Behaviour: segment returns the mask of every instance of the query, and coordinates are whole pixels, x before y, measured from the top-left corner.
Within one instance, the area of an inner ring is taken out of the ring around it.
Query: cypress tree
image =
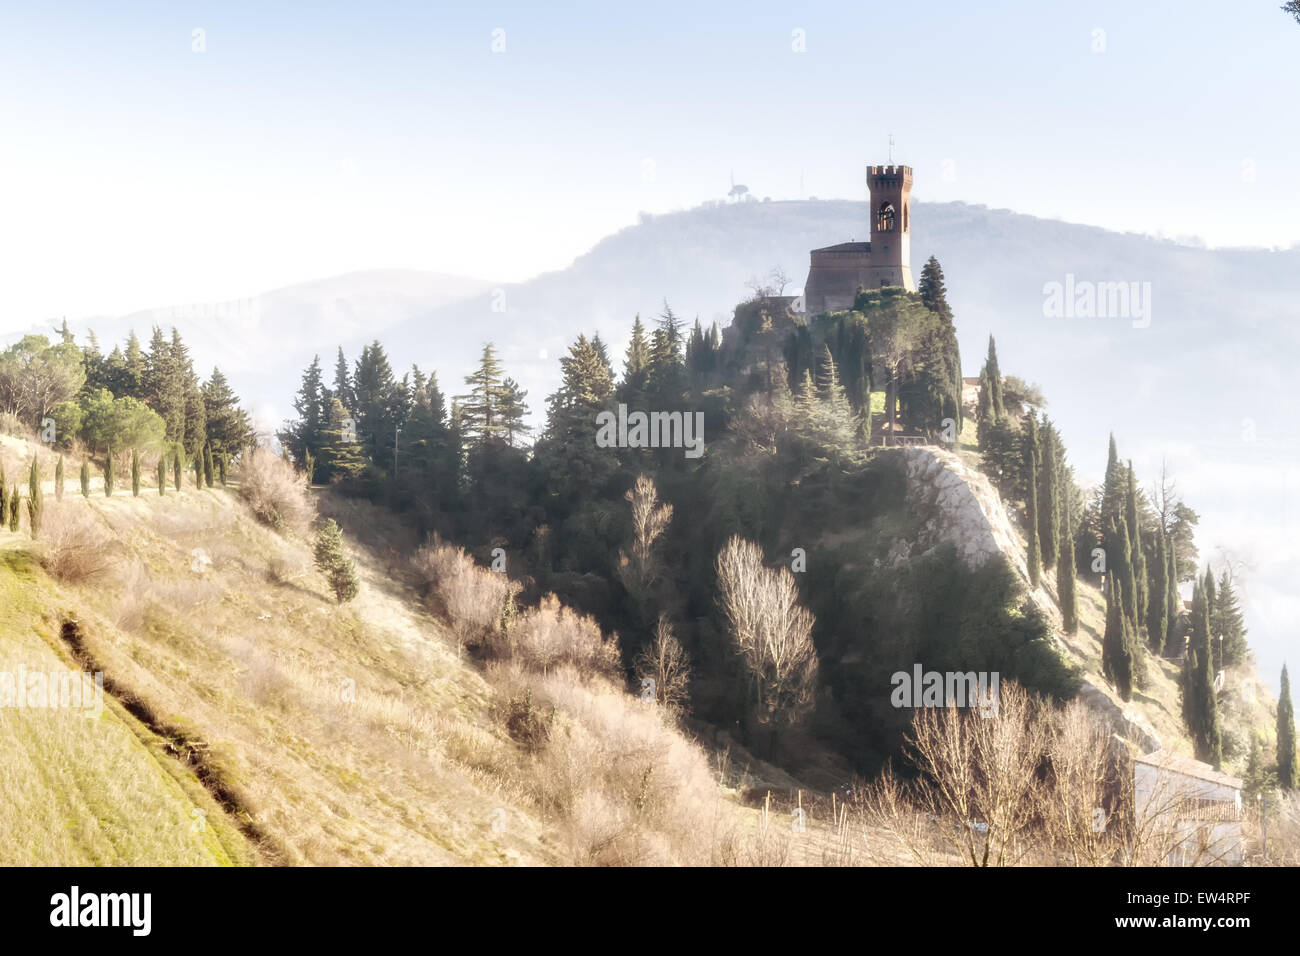
[[[1218,620],[1217,609],[1217,589],[1211,569],[1207,566],[1203,582],[1203,591],[1206,599],[1207,627],[1207,633],[1214,648],[1216,661],[1222,661],[1220,634],[1214,629],[1214,623]]]
[[[9,504],[8,513],[10,530],[13,532],[19,531],[20,527],[21,497],[18,484],[15,484],[12,489]]]
[[[1037,477],[1038,442],[1036,420],[1031,416],[1027,418],[1024,445],[1024,464],[1027,486],[1027,522],[1028,540],[1027,549],[1028,571],[1031,588],[1039,588],[1041,572],[1041,550],[1038,537],[1038,528],[1039,524],[1037,490],[1038,485]]]
[[[1042,447],[1038,477],[1037,507],[1039,518],[1039,539],[1042,555],[1042,564],[1044,568],[1056,566],[1059,541],[1060,511],[1060,470],[1059,439],[1051,422],[1044,417],[1041,429]]]
[[[212,488],[214,485],[214,465],[211,447],[209,443],[205,443],[203,449],[203,467],[204,481],[207,487]]]
[[[1127,468],[1126,507],[1126,519],[1130,541],[1130,552],[1132,556],[1135,586],[1135,609],[1134,628],[1136,633],[1139,626],[1145,627],[1147,611],[1147,572],[1144,552],[1142,543],[1135,477],[1131,459]]]
[[[33,539],[38,538],[40,533],[43,517],[43,493],[37,459],[34,456],[29,477],[29,495],[28,504],[30,531]]]
[[[106,463],[104,471],[104,492],[106,497],[113,495],[115,484],[115,478],[112,446],[108,445]]]
[[[1216,693],[1214,689],[1215,671],[1213,650],[1209,633],[1209,623],[1206,596],[1203,586],[1199,582],[1195,585],[1191,617],[1190,656],[1194,661],[1189,680],[1191,700],[1187,708],[1192,718],[1189,725],[1197,758],[1219,768],[1222,760],[1222,752]]]
[[[1154,653],[1160,653],[1164,650],[1167,638],[1168,618],[1167,588],[1166,577],[1168,565],[1165,549],[1165,537],[1162,529],[1157,526],[1152,546],[1151,560],[1148,565],[1149,575],[1148,593],[1147,636],[1148,644]]]
[[[160,496],[165,496],[167,479],[166,468],[166,457],[163,453],[159,458],[157,468],[157,480],[158,492]]]
[[[1106,585],[1106,621],[1102,644],[1102,660],[1104,677],[1114,686],[1123,700],[1131,700],[1133,685],[1131,643],[1127,632],[1126,619],[1122,609],[1122,598],[1119,587],[1113,577],[1108,574]]]
[[[194,473],[196,489],[201,489],[203,486],[202,463],[202,453],[199,449],[194,456],[192,462]]]
[[[994,421],[1001,421],[1005,416],[1003,383],[999,368],[994,338],[990,334],[986,364],[990,393],[990,402]]]
[[[64,489],[64,460],[62,455],[60,455],[56,464],[55,477],[55,488],[56,500],[62,500]]]
[[[1076,634],[1078,624],[1075,567],[1073,548],[1070,543],[1073,539],[1073,526],[1070,496],[1062,492],[1060,496],[1060,524],[1059,535],[1060,545],[1057,550],[1056,580],[1058,595],[1058,602],[1062,615],[1063,630],[1068,635]]]
[[[227,476],[226,453],[223,451],[217,458],[219,481],[223,488],[227,486]]]
[[[89,498],[90,494],[90,471],[88,461],[84,460],[80,474],[80,481],[81,491],[84,497]]]
[[[134,448],[132,450],[131,470],[132,492],[133,496],[138,497],[140,494],[140,459],[138,449]]]
[[[175,490],[179,493],[182,489],[182,475],[184,467],[182,460],[182,449],[178,446],[174,449],[173,456],[173,481]]]
[[[1166,536],[1166,577],[1167,595],[1166,650],[1167,654],[1176,649],[1172,647],[1177,637],[1179,620],[1181,612],[1181,600],[1178,592],[1176,570],[1176,554],[1173,541]]]
[[[1295,723],[1288,669],[1284,663],[1277,711],[1277,777],[1279,786],[1286,791],[1294,791],[1300,784],[1300,775],[1297,771]]]

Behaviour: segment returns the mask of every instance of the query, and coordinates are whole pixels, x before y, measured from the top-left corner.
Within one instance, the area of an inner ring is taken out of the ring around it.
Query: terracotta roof
[[[1216,770],[1208,764],[1163,749],[1134,758],[1136,763],[1145,764],[1156,768],[1226,786],[1240,790],[1243,786],[1242,780]]]

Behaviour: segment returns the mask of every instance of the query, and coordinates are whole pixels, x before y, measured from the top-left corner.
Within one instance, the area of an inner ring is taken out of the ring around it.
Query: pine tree
[[[157,468],[157,482],[158,492],[160,496],[165,496],[167,479],[166,468],[166,456],[163,454],[159,456]]]
[[[214,465],[211,445],[205,442],[203,449],[203,472],[204,482],[208,488],[214,487]]]
[[[43,493],[39,468],[37,459],[33,457],[29,479],[29,490],[28,507],[31,538],[35,539],[39,537],[43,519]]]
[[[562,510],[572,509],[581,501],[594,499],[618,469],[618,459],[611,450],[597,446],[593,440],[596,416],[612,402],[614,386],[610,369],[584,334],[580,336],[560,360],[562,379],[560,387],[548,397],[547,427],[536,447],[536,458],[546,478],[547,493],[556,499]]]
[[[1038,511],[1038,482],[1037,475],[1039,454],[1037,424],[1033,417],[1029,416],[1026,421],[1026,429],[1023,450],[1025,475],[1028,492],[1027,501],[1027,518],[1026,525],[1028,538],[1027,549],[1028,573],[1031,588],[1037,589],[1040,585],[1041,567],[1041,549],[1038,537],[1039,520]]]
[[[622,401],[635,405],[643,399],[648,386],[649,362],[649,344],[643,323],[637,313],[632,329],[631,338],[625,357],[622,381],[619,387],[619,396]]]
[[[345,552],[341,531],[334,519],[327,519],[317,534],[314,552],[316,566],[326,579],[336,598],[337,603],[342,604],[356,597],[359,591],[359,583],[354,564]]]
[[[131,470],[132,492],[133,496],[138,497],[140,494],[140,458],[138,449],[132,448]]]
[[[316,469],[324,481],[333,478],[352,478],[358,476],[366,467],[364,452],[355,437],[352,416],[339,399],[331,397],[330,401],[329,424],[322,433],[322,443]]]
[[[1285,791],[1294,791],[1300,784],[1300,772],[1297,767],[1297,755],[1294,713],[1288,669],[1284,663],[1282,672],[1277,711],[1276,739],[1277,743],[1277,773],[1278,785]]]
[[[664,398],[671,398],[680,392],[684,385],[683,377],[684,369],[683,354],[685,339],[683,332],[683,324],[665,300],[664,310],[657,321],[657,326],[651,336],[648,367],[648,390]]]
[[[953,320],[953,314],[946,298],[946,288],[941,267],[936,257],[932,255],[923,267],[917,290],[922,300],[930,309],[938,314],[950,324]]]
[[[1122,608],[1122,598],[1117,584],[1112,576],[1108,575],[1105,588],[1106,604],[1106,621],[1102,644],[1102,660],[1104,677],[1114,686],[1123,700],[1131,700],[1133,685],[1131,643],[1127,630],[1127,621]]]
[[[104,492],[106,497],[112,496],[115,486],[115,476],[114,469],[113,450],[110,444],[107,450],[106,459],[106,463],[104,471]]]
[[[1078,626],[1075,563],[1074,559],[1071,506],[1070,496],[1063,493],[1060,497],[1061,504],[1059,538],[1061,543],[1057,551],[1056,582],[1064,632],[1068,635],[1075,635]]]
[[[55,488],[56,500],[62,501],[64,490],[64,460],[61,454],[57,461],[55,473]]]
[[[1223,666],[1232,666],[1246,662],[1248,652],[1248,647],[1245,639],[1246,631],[1242,614],[1231,578],[1226,569],[1221,574],[1211,621],[1212,631],[1219,637],[1221,644]]]
[[[516,446],[532,428],[524,422],[529,409],[525,401],[527,393],[513,378],[507,377],[502,380],[500,410],[507,445]]]
[[[89,498],[90,494],[90,470],[88,461],[84,460],[81,468],[80,477],[80,486],[83,497]]]
[[[125,382],[124,395],[143,400],[147,397],[145,391],[148,374],[148,362],[136,334],[133,329],[129,334],[125,357]]]
[[[470,394],[462,398],[460,406],[461,424],[466,440],[475,446],[504,438],[506,426],[502,419],[503,373],[494,345],[489,342],[484,346],[477,369],[464,380],[470,387]]]
[[[206,437],[215,459],[231,454],[238,454],[254,443],[254,432],[247,412],[240,408],[238,399],[220,369],[214,367],[212,374],[201,390],[206,422]]]
[[[317,354],[305,371],[293,406],[298,418],[287,424],[277,435],[283,446],[288,448],[295,461],[301,463],[306,455],[318,453],[326,415],[326,400],[322,385],[320,361]]]
[[[340,345],[337,352],[334,385],[332,395],[340,401],[348,415],[355,416],[356,408],[356,399],[348,364]]]

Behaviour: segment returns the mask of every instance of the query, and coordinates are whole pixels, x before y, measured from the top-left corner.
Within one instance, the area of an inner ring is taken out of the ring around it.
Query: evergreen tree
[[[203,485],[202,462],[201,449],[193,455],[191,461],[193,469],[196,489],[202,490]]]
[[[334,519],[327,519],[317,534],[314,552],[316,566],[326,579],[339,604],[352,600],[359,593],[359,583],[354,564],[345,552],[341,531]]]
[[[1023,449],[1025,477],[1028,490],[1026,524],[1028,540],[1027,550],[1028,574],[1031,588],[1039,588],[1042,564],[1041,563],[1041,549],[1038,537],[1039,520],[1038,511],[1038,481],[1037,476],[1039,452],[1036,420],[1030,415],[1026,421],[1026,429]]]
[[[183,450],[178,446],[173,449],[173,482],[176,493],[182,491],[182,475],[184,468],[183,457]]]
[[[669,401],[684,388],[684,371],[683,352],[685,341],[682,323],[665,300],[664,310],[657,321],[657,326],[651,337],[648,367],[648,388],[651,393]]]
[[[113,449],[109,444],[106,455],[106,462],[104,472],[104,492],[106,497],[112,496],[115,486],[115,478],[113,454]]]
[[[1232,666],[1246,662],[1248,652],[1244,620],[1231,578],[1225,568],[1221,575],[1211,621],[1212,630],[1221,640],[1223,666]]]
[[[329,426],[324,430],[316,470],[323,480],[335,478],[355,478],[366,468],[366,462],[363,450],[355,437],[352,416],[339,399],[333,396],[329,402],[330,409]]]
[[[355,415],[356,409],[356,398],[348,364],[340,345],[337,355],[333,393],[333,397],[338,398],[348,415]]]
[[[9,503],[9,525],[11,532],[18,532],[20,528],[21,496],[19,488],[17,484],[12,487]]]
[[[1003,387],[1003,380],[999,368],[994,337],[990,335],[985,367],[990,395],[990,402],[993,421],[1000,421],[1005,415]]]
[[[89,498],[90,494],[90,470],[88,461],[84,460],[80,474],[80,486],[83,497]]]
[[[953,313],[947,301],[943,272],[937,258],[932,255],[923,266],[917,291],[924,303],[949,323],[953,322]]]
[[[159,456],[157,468],[157,482],[158,492],[160,496],[165,496],[167,479],[166,470],[166,454]]]
[[[1166,536],[1165,541],[1167,566],[1165,575],[1167,591],[1166,654],[1174,657],[1177,651],[1176,642],[1179,630],[1179,623],[1182,607],[1177,585],[1176,564],[1176,556],[1172,541]]]
[[[643,399],[648,386],[649,364],[650,359],[649,344],[643,324],[638,313],[634,320],[630,342],[626,354],[622,381],[619,387],[619,398],[627,404],[639,404]]]
[[[1125,513],[1126,474],[1119,462],[1115,438],[1112,432],[1109,439],[1108,460],[1103,483],[1102,514],[1103,523],[1109,518],[1118,518]]]
[[[146,360],[145,391],[146,400],[164,420],[166,426],[165,439],[170,442],[184,440],[186,422],[184,370],[178,367],[174,350],[159,327],[154,327]]]
[[[211,445],[205,442],[203,449],[203,476],[205,485],[211,489],[214,485],[214,465]]]
[[[1123,700],[1131,700],[1133,685],[1131,641],[1127,632],[1127,620],[1122,607],[1122,599],[1117,582],[1108,574],[1105,586],[1106,606],[1106,621],[1102,644],[1102,660],[1104,677],[1114,686]]]
[[[493,343],[487,343],[482,352],[478,368],[464,380],[470,387],[470,394],[462,398],[460,405],[461,425],[465,439],[473,446],[504,439],[506,428],[502,413],[503,389],[503,371]]]
[[[1300,775],[1297,768],[1297,756],[1294,714],[1288,669],[1284,663],[1282,673],[1277,712],[1276,738],[1277,742],[1277,775],[1278,785],[1286,792],[1294,791],[1300,784]]]
[[[206,422],[206,437],[215,459],[219,459],[224,455],[238,455],[254,443],[254,432],[247,412],[240,408],[238,399],[220,369],[214,367],[210,378],[202,387],[201,392]]]
[[[1044,417],[1040,431],[1042,448],[1038,473],[1037,509],[1038,513],[1038,536],[1042,554],[1042,567],[1047,568],[1055,566],[1058,560],[1061,497],[1060,484],[1060,472],[1061,468],[1058,435],[1050,420]]]
[[[56,500],[61,501],[64,493],[64,460],[61,454],[57,461],[55,473],[55,488]]]
[[[297,417],[276,434],[283,446],[287,447],[295,461],[302,463],[308,454],[318,454],[322,441],[322,433],[326,421],[327,401],[322,384],[321,371],[319,356],[314,356],[313,360],[305,371],[296,397],[293,404]]]
[[[219,482],[223,488],[227,486],[227,457],[225,452],[221,452],[217,458],[217,463]]]
[[[124,360],[124,395],[141,400],[146,399],[146,385],[148,378],[148,360],[133,329],[129,334]]]
[[[1059,538],[1061,543],[1057,552],[1056,578],[1058,601],[1062,615],[1063,630],[1068,635],[1075,635],[1078,626],[1075,563],[1073,549],[1068,543],[1073,540],[1071,505],[1071,496],[1062,494],[1060,498],[1061,504]]]
[[[364,348],[356,363],[352,385],[355,404],[356,438],[371,461],[386,469],[393,467],[395,443],[398,437],[398,430],[405,420],[409,405],[409,392],[396,381],[384,349],[377,340]]]
[[[138,497],[140,494],[140,458],[138,449],[132,447],[131,470],[132,492],[133,496]]]
[[[30,532],[33,539],[39,537],[43,519],[43,493],[39,468],[37,458],[33,457],[29,479],[29,493],[28,504]]]
[[[1125,514],[1129,535],[1135,585],[1135,612],[1134,627],[1136,631],[1145,626],[1147,611],[1147,572],[1140,527],[1140,519],[1134,470],[1130,459],[1127,468],[1127,476]]]
[[[1185,667],[1184,692],[1190,696],[1184,702],[1189,731],[1197,759],[1219,767],[1222,759],[1222,748],[1214,680],[1216,673],[1209,627],[1208,609],[1203,585],[1198,581],[1194,587],[1191,617],[1191,628],[1188,660],[1191,667]]]
[[[557,503],[561,512],[570,511],[583,501],[594,499],[619,468],[616,451],[597,446],[594,440],[597,415],[611,404],[614,386],[608,365],[602,361],[597,351],[584,335],[580,335],[560,361],[562,376],[561,386],[548,399],[548,417],[545,431],[537,445],[536,458],[545,476],[547,492]]]
[[[525,400],[528,393],[512,378],[507,377],[502,380],[500,410],[507,445],[516,446],[531,430],[531,426],[524,423],[528,410]]]
[[[1151,560],[1147,564],[1149,576],[1148,586],[1147,629],[1147,642],[1154,653],[1161,653],[1166,647],[1168,623],[1167,580],[1168,562],[1165,550],[1165,540],[1163,529],[1157,524],[1152,544]]]

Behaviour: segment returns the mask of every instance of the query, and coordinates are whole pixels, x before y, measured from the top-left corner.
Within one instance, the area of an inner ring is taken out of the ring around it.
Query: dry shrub
[[[268,449],[258,448],[242,456],[238,473],[239,493],[259,520],[282,533],[306,534],[315,516],[315,505],[308,496],[306,477],[295,470],[290,463],[274,455]]]
[[[596,621],[567,608],[553,595],[546,595],[538,606],[521,614],[505,636],[509,657],[530,669],[544,672],[568,664],[583,676],[598,675],[614,677],[620,665],[617,637],[605,640]]]
[[[533,702],[531,690],[525,690],[524,693],[511,696],[505,708],[505,725],[510,736],[525,747],[529,752],[539,750],[548,740],[555,713],[554,706],[547,709],[539,707]]]
[[[447,621],[462,644],[473,644],[485,641],[498,629],[507,606],[512,604],[518,586],[505,575],[480,568],[463,549],[445,544],[435,535],[431,542],[421,547],[411,559],[411,568],[417,579],[417,585],[428,605]]]
[[[113,565],[112,538],[100,524],[96,516],[90,509],[72,504],[49,509],[37,547],[41,564],[51,576],[65,583],[75,584],[92,582],[104,576]]]
[[[537,758],[536,779],[543,805],[558,815],[566,826],[575,863],[611,865],[655,865],[704,862],[709,848],[701,835],[709,833],[717,806],[716,788],[704,752],[677,731],[666,714],[602,680],[586,680],[571,667],[563,667],[546,676],[516,676],[534,684],[537,697],[556,707],[557,715],[547,743]]]

